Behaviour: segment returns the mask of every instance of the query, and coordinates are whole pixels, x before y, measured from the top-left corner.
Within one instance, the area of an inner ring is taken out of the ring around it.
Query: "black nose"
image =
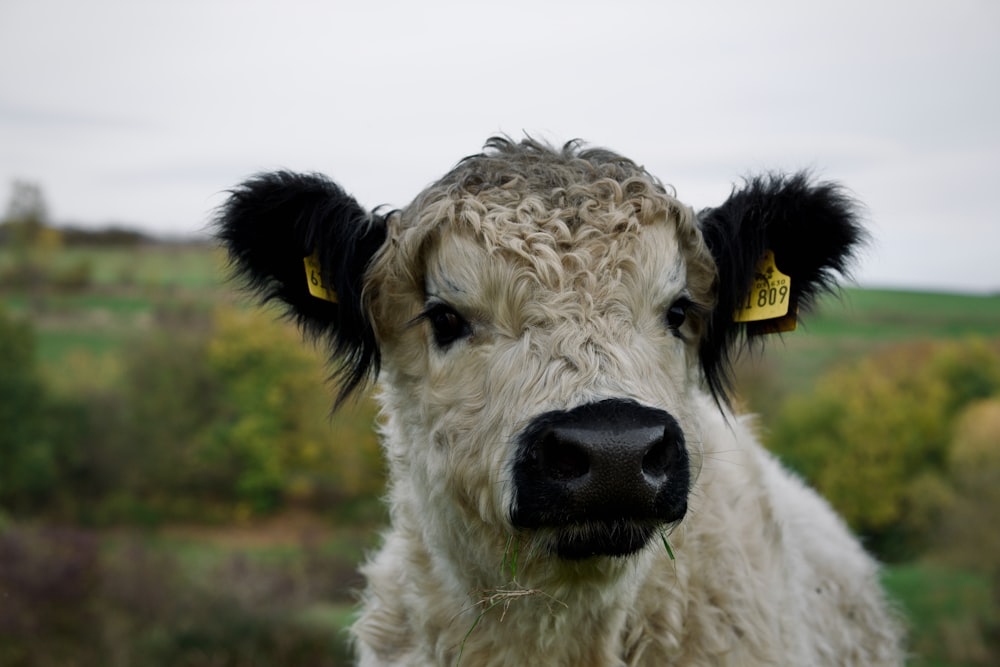
[[[611,399],[579,406],[570,410],[545,413],[532,421],[522,434],[514,470],[515,504],[512,514],[515,525],[526,528],[579,526],[591,529],[601,525],[627,534],[634,527],[680,520],[685,511],[689,481],[689,468],[683,433],[677,421],[665,411],[640,405],[634,401]]]

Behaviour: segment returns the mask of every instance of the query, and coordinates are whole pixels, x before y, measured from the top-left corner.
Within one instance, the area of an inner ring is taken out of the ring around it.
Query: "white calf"
[[[467,158],[402,211],[369,212],[324,176],[280,172],[258,176],[235,189],[219,215],[220,232],[238,272],[263,298],[283,301],[308,332],[329,339],[343,397],[377,376],[385,421],[382,434],[390,476],[391,528],[381,549],[363,569],[368,581],[362,614],[353,629],[361,665],[896,665],[902,662],[899,630],[880,590],[877,568],[826,504],[763,451],[745,420],[732,416],[727,398],[730,357],[747,336],[782,326],[842,272],[861,234],[851,202],[834,185],[810,183],[805,176],[753,178],[721,205],[695,214],[641,168],[612,152],[492,139],[483,154]]]

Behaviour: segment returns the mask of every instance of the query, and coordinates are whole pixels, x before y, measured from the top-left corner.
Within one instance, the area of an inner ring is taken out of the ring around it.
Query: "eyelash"
[[[429,322],[436,345],[443,350],[459,339],[466,337],[472,333],[470,324],[450,306],[444,303],[435,303],[429,305],[419,317]]]
[[[684,324],[694,304],[688,297],[680,297],[671,304],[664,315],[664,319],[671,332],[677,337],[681,337],[680,329]]]

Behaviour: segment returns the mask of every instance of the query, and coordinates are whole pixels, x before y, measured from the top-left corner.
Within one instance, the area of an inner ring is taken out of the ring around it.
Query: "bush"
[[[211,313],[162,312],[157,316],[152,334],[136,340],[124,351],[121,382],[107,391],[90,392],[86,398],[92,415],[101,415],[97,428],[81,432],[74,448],[88,452],[90,489],[98,498],[89,505],[91,521],[156,523],[166,519],[224,520],[275,511],[291,503],[328,509],[347,501],[376,496],[382,489],[381,461],[372,428],[373,408],[339,415],[331,427],[328,414],[332,399],[324,384],[322,358],[304,345],[294,328],[269,316],[223,308]]]
[[[912,555],[924,537],[918,529],[928,514],[925,501],[927,493],[947,494],[945,481],[953,426],[959,413],[971,402],[1000,392],[1000,351],[997,346],[978,341],[903,344],[884,350],[856,364],[829,372],[820,379],[813,393],[791,398],[782,409],[768,440],[769,446],[816,487],[883,558],[896,559]]]
[[[345,608],[343,581],[326,575],[350,567],[317,546],[305,543],[292,555],[279,560],[259,558],[247,553],[215,553],[218,563],[200,568],[184,562],[172,545],[151,545],[128,535],[106,542],[84,529],[59,527],[29,528],[13,526],[0,533],[0,587],[5,601],[0,607],[0,663],[6,667],[54,667],[62,665],[227,666],[236,667],[274,665],[329,667],[348,664],[343,633],[343,615],[319,619],[315,611],[335,599]]]
[[[910,628],[909,645],[910,658],[906,663],[912,667],[926,667],[950,665],[983,666],[1000,664],[1000,644],[997,633],[997,623],[1000,619],[1000,600],[990,595],[990,583],[988,578],[974,572],[923,563],[914,563],[886,568],[884,582],[891,596],[903,606]]]
[[[27,324],[15,321],[0,308],[0,422],[3,426],[0,430],[0,505],[11,511],[21,512],[36,509],[49,503],[59,480],[59,444],[56,437],[60,427],[60,407],[52,404],[45,392],[36,361],[34,330]]]
[[[154,524],[167,519],[225,520],[272,512],[290,504],[358,513],[383,490],[383,475],[379,448],[373,432],[374,408],[369,401],[347,407],[331,422],[329,412],[333,399],[324,382],[324,359],[302,343],[298,331],[270,315],[222,308],[214,312],[182,306],[158,309],[148,330],[122,350],[114,381],[92,382],[90,377],[67,378],[66,373],[94,374],[94,363],[65,363],[56,390],[44,384],[34,359],[34,335],[30,327],[0,315],[0,473],[0,505],[16,516],[42,512],[91,524],[134,523]]]
[[[99,656],[87,645],[86,636],[92,632],[97,607],[94,595],[99,588],[98,555],[97,541],[84,532],[74,529],[51,528],[29,531],[9,529],[0,534],[0,588],[4,593],[4,604],[0,606],[0,663],[11,667],[56,664],[100,664]]]
[[[323,355],[303,345],[299,333],[286,323],[275,321],[274,315],[223,310],[216,312],[215,331],[208,347],[207,363],[221,388],[218,417],[204,445],[241,474],[233,490],[235,500],[255,511],[266,511],[285,501],[324,506],[342,499],[371,497],[382,493],[383,475],[379,448],[373,430],[374,408],[369,401],[340,412],[331,420],[329,412],[333,397],[325,383]]]
[[[49,279],[52,285],[56,290],[72,292],[83,291],[91,286],[93,279],[93,266],[92,261],[88,259],[84,259],[77,262],[72,265],[57,271],[52,271]]]
[[[991,528],[1000,523],[1000,397],[973,403],[957,419],[948,458],[947,478],[949,483],[948,493],[936,507],[934,526],[927,529],[931,539],[929,546],[933,554],[954,564],[969,568],[994,577],[1000,584],[1000,533]]]

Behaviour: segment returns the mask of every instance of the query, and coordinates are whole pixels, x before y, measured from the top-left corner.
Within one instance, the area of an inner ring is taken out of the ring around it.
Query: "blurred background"
[[[345,633],[360,585],[355,566],[379,541],[384,483],[371,402],[364,398],[331,416],[324,358],[274,313],[255,309],[225,278],[224,259],[209,238],[211,215],[228,188],[259,170],[285,168],[330,174],[367,206],[400,206],[492,134],[530,135],[556,143],[579,138],[633,157],[696,208],[720,204],[742,177],[759,171],[808,169],[818,178],[842,181],[864,205],[873,238],[843,296],[827,299],[801,327],[740,362],[740,402],[758,415],[766,445],[822,492],[885,564],[885,583],[912,624],[912,665],[992,665],[1000,663],[1000,277],[1000,228],[994,195],[1000,153],[1000,6],[993,2],[660,2],[315,2],[2,0],[0,21],[0,666],[111,665],[349,665]]]

